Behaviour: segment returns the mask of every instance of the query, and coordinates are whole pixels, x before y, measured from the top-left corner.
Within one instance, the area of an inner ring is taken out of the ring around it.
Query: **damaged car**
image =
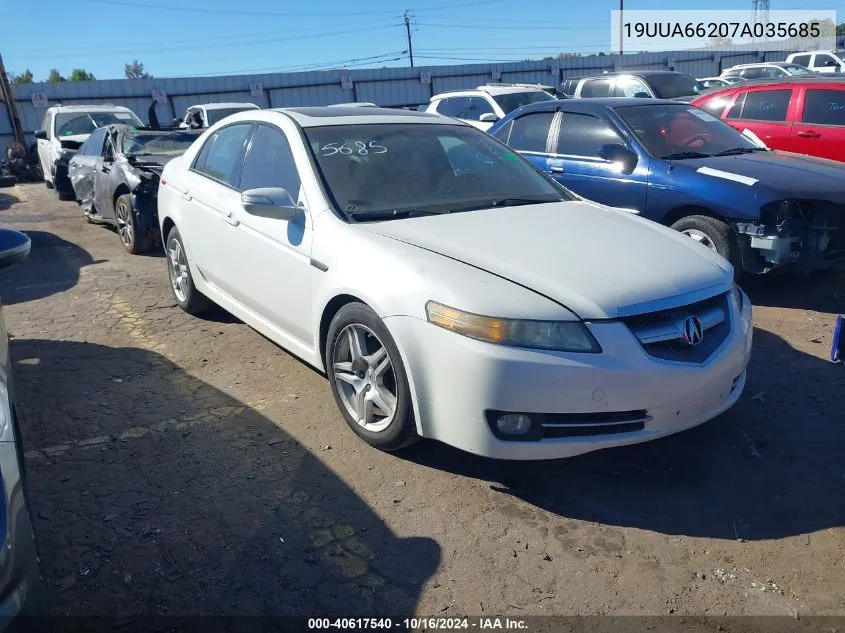
[[[89,222],[115,226],[123,248],[134,255],[150,250],[159,239],[157,198],[160,175],[166,162],[185,152],[202,131],[188,130],[162,130],[122,125],[111,125],[95,130],[69,162],[70,179],[77,200]]]
[[[193,105],[188,108],[183,118],[174,121],[181,129],[203,129],[207,128],[230,115],[249,110],[260,110],[260,107],[252,103],[237,103],[239,102],[227,103],[221,102],[219,103],[213,103]]]
[[[133,111],[125,107],[105,104],[107,105],[59,105],[48,108],[43,119],[41,129],[36,132],[37,152],[46,188],[55,189],[59,199],[73,199],[74,192],[68,176],[69,161],[94,130],[110,124],[142,125],[141,121]]]
[[[517,110],[491,128],[490,134],[510,145],[568,189],[589,200],[623,209],[677,230],[723,256],[733,265],[736,273],[760,274],[785,265],[808,272],[832,267],[845,259],[845,163],[767,149],[753,133],[742,133],[697,107],[676,101],[627,98],[569,100],[536,104]]]

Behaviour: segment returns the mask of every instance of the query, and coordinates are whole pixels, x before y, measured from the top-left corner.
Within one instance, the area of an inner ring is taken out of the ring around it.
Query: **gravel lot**
[[[826,274],[808,280],[776,274],[744,283],[755,305],[755,347],[746,392],[734,410],[697,429],[653,443],[549,463],[494,463],[427,441],[400,455],[382,454],[357,440],[337,412],[325,378],[224,312],[199,321],[174,306],[162,255],[129,256],[109,228],[87,224],[74,202],[61,202],[41,184],[0,190],[1,223],[29,232],[33,245],[29,260],[0,274],[0,292],[10,333],[31,505],[49,598],[56,614],[274,614],[364,616],[417,613],[426,615],[653,614],[845,614],[845,369],[828,362],[834,314],[845,311],[845,274]]]

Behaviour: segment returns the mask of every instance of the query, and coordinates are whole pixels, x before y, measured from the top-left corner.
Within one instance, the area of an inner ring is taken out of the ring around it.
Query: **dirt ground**
[[[364,616],[413,613],[431,615],[651,614],[776,615],[845,614],[845,368],[827,362],[835,314],[845,312],[845,275],[826,274],[808,280],[776,274],[744,283],[755,305],[755,347],[745,394],[733,410],[702,427],[661,441],[554,462],[496,463],[426,441],[399,455],[383,454],[358,441],[337,412],[325,378],[222,311],[202,321],[182,313],[172,299],[162,255],[126,255],[112,229],[88,224],[74,203],[60,201],[40,184],[0,190],[0,222],[30,234],[33,252],[25,262],[0,274],[0,292],[10,333],[19,411],[26,452],[27,486],[51,608],[56,614],[274,614]]]

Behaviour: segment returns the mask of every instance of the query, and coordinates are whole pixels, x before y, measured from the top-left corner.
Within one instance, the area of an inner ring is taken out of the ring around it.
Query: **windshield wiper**
[[[436,215],[443,213],[442,211],[438,211],[424,210],[412,208],[406,208],[402,209],[397,209],[382,211],[353,213],[355,212],[346,212],[351,218],[357,221],[379,220],[390,219],[397,219],[417,216]]]
[[[683,151],[666,155],[661,157],[662,160],[681,160],[685,159],[708,158],[713,155],[694,151]]]
[[[448,212],[453,213],[485,209],[514,206],[519,206],[537,204],[541,204],[564,201],[566,198],[550,199],[552,200],[521,197],[513,197],[490,200],[484,200],[472,205],[450,209]]]
[[[725,156],[737,155],[762,151],[767,151],[766,149],[758,147],[753,148],[734,148],[722,151],[714,155],[718,157]]]

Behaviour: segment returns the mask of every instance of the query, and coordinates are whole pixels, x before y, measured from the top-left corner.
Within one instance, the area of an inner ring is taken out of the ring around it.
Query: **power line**
[[[199,73],[188,75],[173,76],[174,78],[185,77],[193,77],[216,76],[236,74],[250,74],[255,73],[289,71],[293,72],[300,71],[329,69],[334,69],[342,67],[350,67],[401,60],[408,51],[397,51],[369,57],[317,63],[309,65],[279,66],[247,69],[234,70],[225,72]],[[382,59],[392,55],[400,55],[387,59]]]
[[[277,17],[325,17],[327,13],[301,13],[236,10],[214,9],[186,6],[166,6],[158,4],[140,3],[128,0],[86,0],[90,2],[136,8],[146,8],[160,10],[186,12],[198,14],[227,15]],[[460,3],[422,8],[418,11],[438,11],[484,5],[503,2],[508,0],[479,0],[469,3]],[[379,11],[355,12],[331,12],[335,16],[350,16],[383,15],[395,13],[389,9]]]
[[[443,24],[422,22],[417,25],[439,28],[457,28],[455,29],[488,30],[492,29],[499,30],[520,30],[524,31],[528,27],[522,26],[514,26],[467,24]],[[538,25],[529,27],[534,30],[555,30],[559,31],[566,27],[558,26],[554,26]],[[579,30],[597,30],[603,27],[595,27],[589,28],[579,27]]]
[[[345,29],[339,31],[303,34],[291,36],[278,36],[268,39],[229,43],[214,43],[203,46],[192,45],[157,48],[145,54],[145,59],[164,53],[188,50],[192,51],[223,48],[246,47],[255,45],[268,44],[306,39],[314,39],[351,33],[381,30],[395,28],[399,24],[390,24],[381,26],[365,27],[357,29]],[[75,55],[73,56],[79,58],[102,57],[102,51]],[[41,59],[54,58],[56,53],[43,55],[28,55],[27,59]]]

